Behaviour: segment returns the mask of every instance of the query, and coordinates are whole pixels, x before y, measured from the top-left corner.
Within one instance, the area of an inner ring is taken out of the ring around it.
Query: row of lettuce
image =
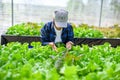
[[[39,42],[32,42],[31,45],[34,48],[28,48],[29,44],[27,43],[22,44],[18,42],[12,42],[5,45],[0,45],[0,79],[3,80],[120,80],[120,57],[119,59],[120,53],[120,46],[115,47],[117,48],[110,47],[112,46],[108,43],[106,43],[103,45],[95,46],[91,47],[87,46],[89,45],[73,46],[71,50],[67,51],[63,44],[56,44],[58,52],[53,51],[50,46],[41,46],[41,43]]]
[[[40,30],[44,25],[44,23],[40,22],[42,23],[35,23],[30,22],[26,23],[23,23],[12,26],[7,30],[6,34],[9,35],[24,36],[40,36]],[[103,32],[98,31],[100,30],[96,30],[94,29],[89,27],[89,28],[85,26],[87,25],[82,24],[78,27],[75,27],[73,23],[73,29],[75,37],[87,38],[85,37],[90,38],[103,38],[104,37],[102,33]]]
[[[84,38],[120,38],[120,29],[119,25],[115,25],[112,27],[102,27],[90,26],[87,24],[81,24],[76,26],[74,23],[71,23],[73,27],[73,32],[74,30],[75,37]],[[9,27],[6,33],[8,35],[24,36],[40,36],[40,30],[44,25],[44,23],[42,22],[38,23],[28,22],[26,23],[16,24],[16,25]]]

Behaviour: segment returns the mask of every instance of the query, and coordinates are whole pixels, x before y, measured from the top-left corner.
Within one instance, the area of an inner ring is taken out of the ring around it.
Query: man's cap
[[[62,9],[58,9],[60,10],[57,10],[53,13],[55,13],[55,23],[57,26],[58,27],[67,27],[68,15],[68,11]]]

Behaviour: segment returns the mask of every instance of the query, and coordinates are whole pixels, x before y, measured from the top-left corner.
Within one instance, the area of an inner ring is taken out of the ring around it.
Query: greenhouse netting
[[[119,22],[120,16],[120,0],[60,0],[59,2],[56,0],[21,0],[0,0],[0,28],[4,29],[6,26],[10,26],[15,24],[18,23],[31,21],[34,22],[39,22],[41,21],[46,22],[52,19],[52,17],[53,11],[59,8],[63,8],[68,10],[70,14],[69,15],[69,21],[78,24],[85,23],[90,25],[101,26],[111,26],[115,24],[120,24],[120,20]]]

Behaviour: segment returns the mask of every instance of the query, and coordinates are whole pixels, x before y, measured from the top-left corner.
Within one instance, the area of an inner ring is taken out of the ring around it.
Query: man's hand
[[[70,41],[66,43],[66,48],[69,50],[72,48],[73,42]]]
[[[55,44],[52,42],[49,43],[49,44],[52,48],[54,50],[57,52],[57,48]]]

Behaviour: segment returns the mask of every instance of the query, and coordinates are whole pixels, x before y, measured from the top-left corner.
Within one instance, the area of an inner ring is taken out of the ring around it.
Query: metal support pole
[[[100,12],[99,23],[99,28],[101,25],[102,14],[103,4],[103,0],[101,0],[101,5]]]
[[[13,0],[11,0],[11,15],[12,23],[12,27],[14,24],[14,5]]]

